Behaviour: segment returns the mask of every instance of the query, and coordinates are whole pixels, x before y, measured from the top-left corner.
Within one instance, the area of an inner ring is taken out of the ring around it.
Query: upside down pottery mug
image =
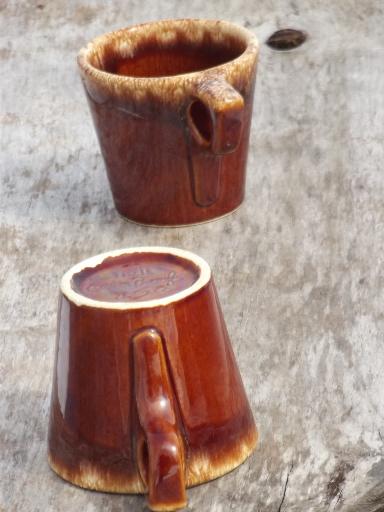
[[[148,493],[149,507],[153,510],[172,510],[186,505],[186,488],[218,477],[232,470],[246,459],[256,447],[257,432],[231,346],[209,266],[203,259],[187,251],[164,247],[144,247],[114,251],[99,255],[77,264],[65,274],[61,282],[55,367],[52,392],[49,434],[49,462],[53,470],[64,479],[82,487],[102,491],[122,493]]]
[[[180,225],[203,222],[229,213],[240,205],[244,196],[246,163],[252,111],[258,49],[258,44],[254,35],[242,27],[223,21],[185,19],[153,22],[124,29],[98,37],[81,50],[78,56],[78,65],[106,166],[116,210],[124,217],[140,223],[154,225]]]

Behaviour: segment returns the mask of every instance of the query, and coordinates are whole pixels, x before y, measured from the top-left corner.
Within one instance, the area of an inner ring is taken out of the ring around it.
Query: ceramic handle
[[[209,78],[205,77],[196,87],[194,96],[187,109],[187,123],[190,135],[190,156],[193,191],[195,202],[201,206],[210,206],[218,199],[220,188],[220,178],[221,156],[235,151],[240,141],[243,127],[244,101],[240,93],[221,76]]]
[[[158,331],[152,328],[142,330],[133,337],[133,344],[136,400],[139,419],[145,437],[138,445],[138,463],[141,476],[148,488],[148,503],[151,510],[160,511],[173,510],[184,507],[186,503],[185,478],[184,448],[175,413],[174,398],[168,374],[162,339]]]

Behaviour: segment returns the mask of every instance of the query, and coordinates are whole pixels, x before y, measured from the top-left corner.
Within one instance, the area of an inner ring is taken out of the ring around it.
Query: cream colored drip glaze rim
[[[209,282],[211,275],[211,271],[207,262],[199,256],[189,251],[181,249],[169,247],[135,247],[110,251],[89,258],[80,262],[67,271],[62,278],[60,287],[61,291],[66,297],[70,301],[78,306],[84,306],[114,310],[128,310],[150,308],[161,306],[165,306],[185,298],[193,294],[203,287]],[[99,301],[85,296],[75,291],[72,286],[72,277],[86,268],[94,268],[101,264],[106,258],[119,256],[127,254],[136,254],[138,253],[145,253],[170,254],[192,262],[199,268],[200,274],[197,280],[189,287],[181,291],[159,299],[154,299],[145,301],[129,302],[121,302]]]
[[[129,82],[139,84],[150,83],[159,84],[168,82],[172,84],[176,81],[188,80],[212,70],[231,68],[240,63],[246,63],[249,57],[259,50],[259,42],[254,33],[238,24],[223,20],[191,18],[180,18],[178,19],[167,19],[149,22],[130,26],[98,36],[89,42],[86,47],[81,48],[78,54],[78,61],[82,69],[93,77],[102,81],[106,79],[112,82],[124,84]],[[98,55],[98,49],[103,47],[110,41],[114,39],[119,43],[118,47],[122,56],[131,57],[132,51],[126,42],[121,43],[119,38],[128,37],[136,38],[138,46],[145,38],[145,31],[149,30],[161,40],[168,37],[169,31],[175,28],[195,34],[198,42],[203,33],[204,29],[217,30],[216,37],[219,43],[221,37],[228,35],[237,36],[245,45],[245,49],[236,57],[228,61],[206,69],[173,75],[150,77],[142,77],[119,75],[103,70],[91,63],[89,59]],[[163,36],[161,31],[166,32]]]

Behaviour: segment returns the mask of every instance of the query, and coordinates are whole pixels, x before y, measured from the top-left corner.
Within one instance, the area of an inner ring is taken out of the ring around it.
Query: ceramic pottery
[[[257,432],[233,353],[209,266],[203,259],[187,251],[164,247],[149,247],[118,250],[96,256],[74,266],[62,279],[59,306],[56,355],[52,394],[49,433],[49,462],[53,470],[64,479],[82,487],[102,491],[122,493],[148,493],[149,507],[153,510],[172,510],[186,505],[186,487],[208,481],[230,471],[243,462],[256,447]]]
[[[246,165],[258,50],[258,44],[254,35],[242,27],[222,21],[184,19],[180,20],[166,20],[134,26],[98,37],[81,50],[78,56],[78,65],[106,166],[116,209],[123,217],[140,223],[154,225],[179,225],[203,222],[229,213],[240,205],[244,197]]]

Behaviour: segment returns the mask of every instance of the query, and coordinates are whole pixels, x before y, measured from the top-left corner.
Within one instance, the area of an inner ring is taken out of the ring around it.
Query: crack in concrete
[[[293,469],[293,462],[292,462],[288,471],[284,487],[283,494],[279,507],[277,511],[277,512],[281,512],[283,504],[285,500],[290,475]]]

